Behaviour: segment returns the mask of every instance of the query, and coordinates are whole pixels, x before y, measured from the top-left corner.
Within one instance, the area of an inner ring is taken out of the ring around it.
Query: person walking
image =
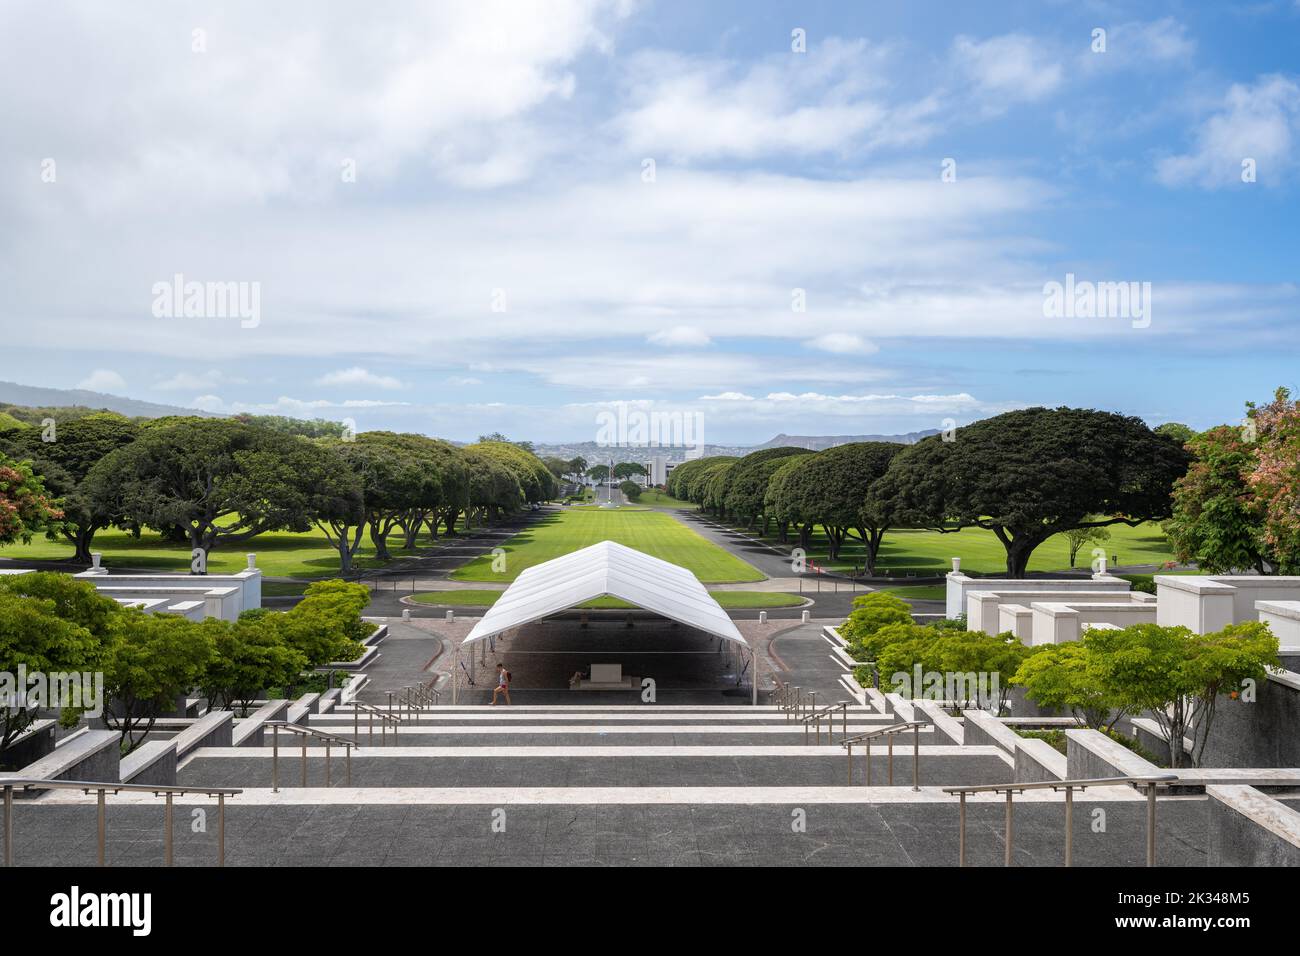
[[[498,696],[504,693],[505,701],[507,705],[511,704],[509,688],[511,680],[511,675],[502,663],[497,663],[497,682],[493,692],[491,705],[495,706],[497,702]]]

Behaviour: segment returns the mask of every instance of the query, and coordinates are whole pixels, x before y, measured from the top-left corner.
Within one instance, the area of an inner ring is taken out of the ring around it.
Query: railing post
[[[170,790],[165,795],[165,817],[164,844],[165,866],[169,867],[173,866],[173,794]]]
[[[1011,867],[1013,859],[1013,837],[1014,833],[1013,816],[1013,791],[1009,788],[1006,792],[1005,823],[1005,840],[1004,863],[1005,867]]]
[[[97,790],[97,820],[98,842],[98,867],[106,867],[106,792],[103,787]]]
[[[1156,849],[1156,783],[1149,783],[1147,789],[1147,867],[1155,867]]]
[[[273,770],[272,777],[272,787],[273,793],[278,791],[278,725],[273,725],[273,755],[272,766]]]
[[[959,795],[959,867],[965,867],[966,861],[966,793],[962,791]]]
[[[301,749],[302,760],[301,773],[301,787],[305,789],[308,784],[308,734],[302,734]]]
[[[847,703],[842,707],[843,723],[843,729],[844,739],[848,740],[847,725]]]
[[[913,775],[913,792],[919,791],[919,726],[914,724],[913,728],[914,736]]]
[[[1064,867],[1072,867],[1072,844],[1073,788],[1066,786],[1065,791],[1065,856]]]
[[[225,861],[225,794],[218,793],[218,867],[224,867]]]
[[[3,829],[4,847],[4,866],[7,868],[12,866],[12,854],[13,832],[12,820],[13,800],[13,786],[6,785],[4,789]]]
[[[346,784],[350,789],[351,785],[351,753],[352,747],[346,747]]]
[[[329,788],[331,784],[331,741],[327,738],[324,742],[325,748],[325,788]]]
[[[359,710],[356,706],[355,700],[354,702],[354,742],[359,743]]]
[[[865,781],[865,786],[871,786],[871,738],[867,737],[864,741],[866,752]]]
[[[852,744],[846,742],[845,747],[847,754],[847,785],[852,787]]]
[[[374,712],[368,710],[369,726],[369,730],[368,745],[373,746],[374,713]]]
[[[893,786],[893,746],[894,734],[887,734],[888,752],[888,785]]]

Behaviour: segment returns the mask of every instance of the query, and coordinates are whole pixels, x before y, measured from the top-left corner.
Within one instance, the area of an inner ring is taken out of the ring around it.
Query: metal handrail
[[[331,746],[335,743],[345,747],[347,785],[351,786],[351,750],[358,745],[356,741],[286,721],[269,721],[264,725],[271,727],[273,732],[272,757],[272,791],[278,793],[278,733],[281,728],[302,736],[301,787],[307,788],[308,750],[307,741],[310,736],[323,740],[325,749],[325,788],[331,787]]]
[[[201,794],[218,799],[218,866],[225,866],[225,797],[241,794],[244,790],[236,788],[176,786],[87,781],[35,779],[11,777],[2,777],[0,786],[3,790],[3,811],[4,867],[12,867],[13,827],[13,794],[15,789],[58,790],[82,790],[85,794],[97,793],[98,866],[106,867],[106,793],[143,792],[166,796],[164,827],[165,866],[171,866],[173,862],[173,797],[177,794]]]
[[[1155,797],[1157,786],[1176,784],[1180,778],[1176,773],[1144,776],[1090,778],[1055,781],[1042,781],[943,788],[943,792],[959,795],[959,866],[965,866],[966,854],[966,798],[969,793],[989,792],[1006,794],[1005,813],[1004,866],[1013,866],[1013,797],[1015,793],[1030,790],[1050,789],[1065,792],[1065,867],[1072,867],[1073,831],[1073,793],[1075,789],[1082,791],[1089,787],[1127,785],[1146,788],[1147,804],[1147,867],[1155,866],[1156,801]]]
[[[805,744],[808,744],[808,729],[810,723],[815,726],[816,734],[816,743],[820,746],[820,734],[821,720],[826,718],[830,721],[828,732],[828,743],[833,745],[833,716],[836,709],[840,710],[843,715],[843,729],[844,739],[848,740],[847,727],[847,708],[853,701],[842,700],[836,703],[828,705],[819,710],[798,719],[805,724]]]
[[[913,791],[919,791],[919,728],[926,723],[922,721],[907,721],[870,731],[847,738],[840,744],[846,749],[848,784],[852,785],[853,746],[863,744],[866,748],[866,764],[864,785],[871,786],[871,740],[883,736],[888,740],[888,785],[893,786],[893,742],[894,736],[909,729],[913,730]]]
[[[354,710],[354,740],[359,743],[359,715],[363,710],[369,714],[369,735],[368,742],[373,745],[374,735],[374,720],[377,715],[381,721],[381,743],[387,743],[387,727],[389,723],[400,725],[403,721],[398,717],[372,705],[354,699],[352,702]],[[394,743],[397,737],[396,728],[394,728]]]

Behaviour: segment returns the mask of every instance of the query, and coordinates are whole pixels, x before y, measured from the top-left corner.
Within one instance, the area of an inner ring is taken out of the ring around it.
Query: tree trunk
[[[371,540],[375,547],[375,555],[378,560],[389,560],[391,555],[387,547],[387,543],[388,531],[382,529],[384,525],[380,522],[372,519],[369,524],[369,529]]]

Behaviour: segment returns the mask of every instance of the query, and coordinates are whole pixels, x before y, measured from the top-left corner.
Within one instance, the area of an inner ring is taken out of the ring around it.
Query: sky
[[[1032,405],[1092,407],[1200,428],[1235,420],[1282,385],[1299,391],[1300,0],[1193,2],[654,2],[586,0],[519,2],[83,2],[9,0],[0,30],[0,380],[85,389],[208,410],[320,417],[468,441],[491,431],[540,442],[597,440],[602,413],[617,408],[696,418],[708,443],[751,445],[777,435],[887,434],[941,428]]]

